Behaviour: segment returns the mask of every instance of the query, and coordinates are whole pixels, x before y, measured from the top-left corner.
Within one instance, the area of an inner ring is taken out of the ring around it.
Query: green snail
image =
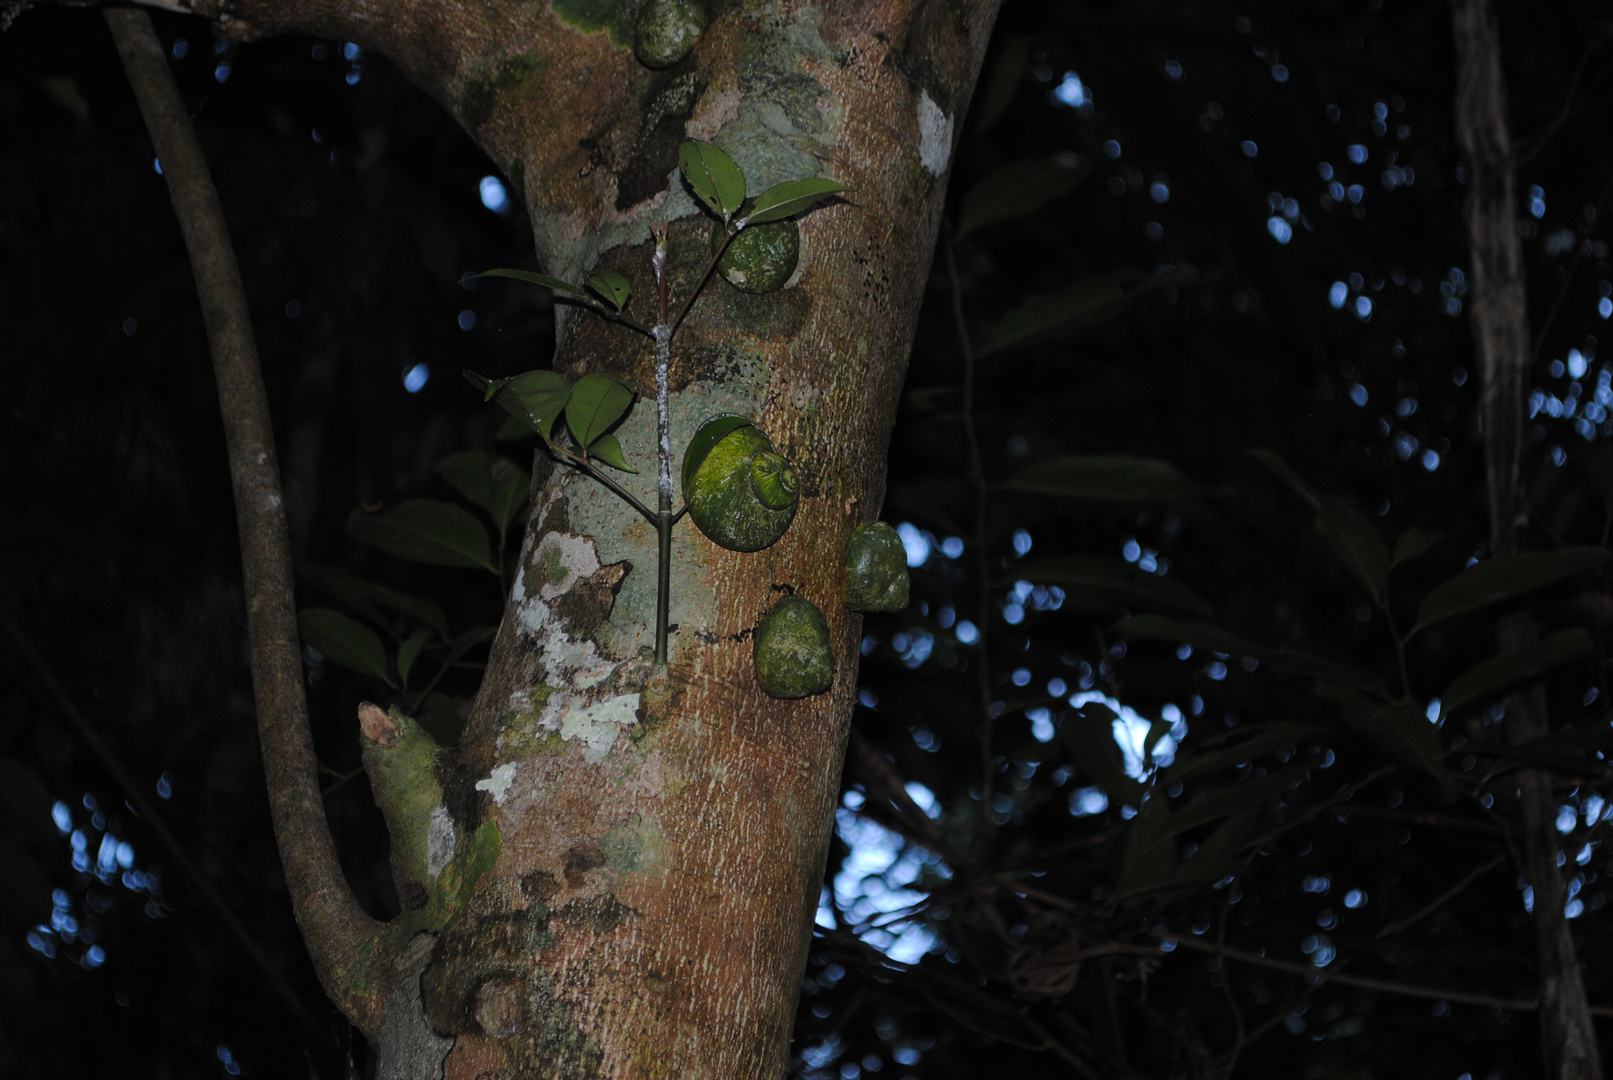
[[[747,293],[762,294],[781,289],[795,271],[799,253],[799,228],[793,219],[747,226],[734,238],[718,264],[718,272],[734,287]],[[724,234],[723,227],[719,223],[710,235],[713,253],[720,248]]]
[[[766,693],[775,698],[798,699],[825,692],[831,687],[834,677],[834,664],[826,621],[820,610],[809,601],[797,596],[784,596],[763,618],[754,635],[754,659],[758,682]]]
[[[895,612],[904,609],[909,601],[910,582],[905,547],[896,530],[885,522],[859,524],[848,540],[844,555],[846,605],[851,610],[861,612]]]
[[[649,68],[657,70],[669,67],[688,55],[694,48],[707,23],[707,14],[699,0],[650,0],[639,14],[635,30],[635,53],[640,62]]]
[[[777,542],[793,521],[799,500],[797,476],[789,461],[777,453],[768,437],[741,416],[720,416],[706,423],[690,442],[683,461],[683,489],[691,518],[702,533],[722,547],[741,552],[759,551]]]

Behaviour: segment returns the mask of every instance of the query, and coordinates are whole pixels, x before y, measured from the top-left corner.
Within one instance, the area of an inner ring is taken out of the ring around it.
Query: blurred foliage
[[[900,524],[914,570],[908,610],[866,617],[854,739],[794,1046],[803,1077],[1534,1075],[1540,1056],[1533,1015],[1437,995],[1531,998],[1537,979],[1520,867],[1513,771],[1524,761],[1550,768],[1561,799],[1574,928],[1592,1003],[1613,1003],[1602,840],[1609,774],[1607,533],[1613,520],[1613,371],[1596,355],[1609,301],[1609,25],[1593,4],[1502,5],[1536,357],[1527,471],[1534,497],[1530,555],[1489,561],[1475,373],[1464,315],[1466,247],[1452,125],[1452,59],[1444,5],[1093,3],[1007,5],[957,154],[948,213],[891,450],[887,520]],[[32,11],[0,39],[0,244],[6,534],[0,595],[127,768],[161,797],[172,827],[328,1031],[302,1029],[50,707],[8,644],[0,730],[8,883],[0,898],[1,1066],[26,1076],[336,1075],[365,1057],[320,994],[291,920],[270,834],[251,717],[229,488],[204,341],[179,235],[117,61],[94,12]],[[374,913],[394,910],[381,827],[359,767],[350,717],[359,697],[413,702],[437,737],[451,742],[497,609],[495,540],[520,524],[502,491],[530,445],[495,442],[503,417],[448,375],[468,367],[500,379],[548,362],[554,328],[545,291],[460,278],[473,267],[533,264],[519,206],[496,214],[478,196],[486,159],[386,63],[338,43],[284,37],[238,49],[193,20],[160,19],[234,229],[277,419],[308,639],[310,697],[332,824],[355,890]],[[344,535],[415,499],[488,533],[473,554],[430,568],[386,556]],[[1499,694],[1544,684],[1553,731],[1535,745],[1501,745]],[[1495,617],[1528,606],[1545,632],[1533,650],[1496,657]],[[1427,989],[1422,997],[1340,982],[1334,975]]]

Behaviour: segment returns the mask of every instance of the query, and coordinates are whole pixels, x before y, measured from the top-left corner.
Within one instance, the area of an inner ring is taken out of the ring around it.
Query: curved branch
[[[346,883],[325,818],[304,698],[287,529],[271,425],[244,293],[224,218],[196,137],[147,13],[137,10],[107,10],[105,15],[157,152],[188,251],[209,338],[224,423],[241,546],[253,683],[271,812],[294,911],[322,983],[335,1002],[362,1029],[373,1029],[374,1005],[340,989],[344,972],[382,928],[361,910]]]

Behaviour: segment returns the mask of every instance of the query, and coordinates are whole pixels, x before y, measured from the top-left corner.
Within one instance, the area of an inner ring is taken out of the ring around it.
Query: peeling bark
[[[1522,253],[1517,228],[1515,165],[1508,122],[1499,30],[1490,0],[1453,0],[1454,39],[1459,60],[1456,112],[1457,132],[1467,171],[1465,210],[1471,248],[1471,316],[1483,387],[1482,416],[1494,555],[1517,553],[1528,527],[1527,495],[1521,477],[1530,353]],[[1565,911],[1566,892],[1559,868],[1563,855],[1555,825],[1556,808],[1549,775],[1531,767],[1518,772],[1528,877],[1534,894],[1534,916],[1541,987],[1539,1009],[1545,1075],[1560,1080],[1598,1080],[1603,1075],[1579,962]],[[1536,687],[1505,699],[1507,739],[1515,745],[1546,734],[1549,728],[1544,688]],[[1500,620],[1496,641],[1504,652],[1539,643],[1539,629],[1532,614],[1524,612]]]
[[[794,525],[778,544],[754,555],[717,549],[685,520],[673,538],[668,669],[655,671],[656,530],[603,486],[568,468],[535,469],[534,511],[485,681],[457,751],[436,751],[408,718],[370,707],[361,714],[365,763],[390,830],[404,913],[384,928],[364,921],[307,940],[333,998],[380,1050],[382,1077],[777,1077],[783,1068],[819,888],[856,681],[861,619],[844,608],[839,556],[853,527],[875,518],[883,500],[885,455],[956,143],[998,0],[709,2],[710,21],[691,54],[661,71],[642,66],[630,47],[638,2],[334,3],[329,0],[200,0],[188,6],[236,41],[290,29],[350,40],[389,56],[457,118],[509,176],[530,211],[539,261],[557,277],[608,267],[628,276],[638,297],[654,295],[652,226],[668,223],[670,292],[681,301],[705,270],[710,224],[675,175],[677,144],[687,136],[715,141],[739,163],[754,191],[787,179],[824,175],[848,185],[848,197],[802,218],[799,267],[781,292],[752,297],[713,279],[672,344],[669,367],[671,444],[678,449],[716,412],[749,416],[795,464],[804,493]],[[569,376],[602,370],[634,387],[640,401],[617,434],[641,473],[622,482],[646,503],[655,487],[655,347],[625,329],[567,311],[554,366]],[[782,591],[810,598],[826,614],[838,672],[830,693],[793,702],[766,697],[752,673],[750,632]],[[292,871],[330,839],[319,819],[317,836],[285,831],[280,839],[299,913],[352,901],[342,885]],[[271,770],[271,784],[302,792],[314,776],[309,761]],[[284,623],[277,644],[295,686],[295,624]],[[307,721],[278,702],[305,739]]]

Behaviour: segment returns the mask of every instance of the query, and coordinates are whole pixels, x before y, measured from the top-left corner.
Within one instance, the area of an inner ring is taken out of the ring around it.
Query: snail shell
[[[659,70],[675,64],[693,50],[708,21],[707,13],[699,0],[651,0],[640,13],[635,29],[635,54],[641,63],[652,69]]]
[[[785,596],[779,600],[763,619],[754,634],[754,658],[758,682],[766,693],[775,698],[798,699],[825,692],[833,685],[834,663],[826,621],[820,610],[809,601],[797,596]]]
[[[882,521],[859,525],[848,540],[844,555],[847,608],[861,612],[893,612],[903,610],[909,603],[910,584],[905,547],[895,529]]]
[[[732,285],[743,292],[759,294],[775,291],[783,287],[796,269],[799,253],[799,228],[793,218],[747,226],[735,236],[717,266],[718,272]],[[719,223],[712,232],[711,244],[713,252],[720,248],[724,234],[723,227]]]
[[[767,436],[741,417],[723,416],[708,422],[696,435],[686,451],[683,468],[683,485],[691,519],[704,535],[726,549],[744,552],[762,550],[777,541],[793,522],[799,500],[798,481],[790,462],[777,453]]]

